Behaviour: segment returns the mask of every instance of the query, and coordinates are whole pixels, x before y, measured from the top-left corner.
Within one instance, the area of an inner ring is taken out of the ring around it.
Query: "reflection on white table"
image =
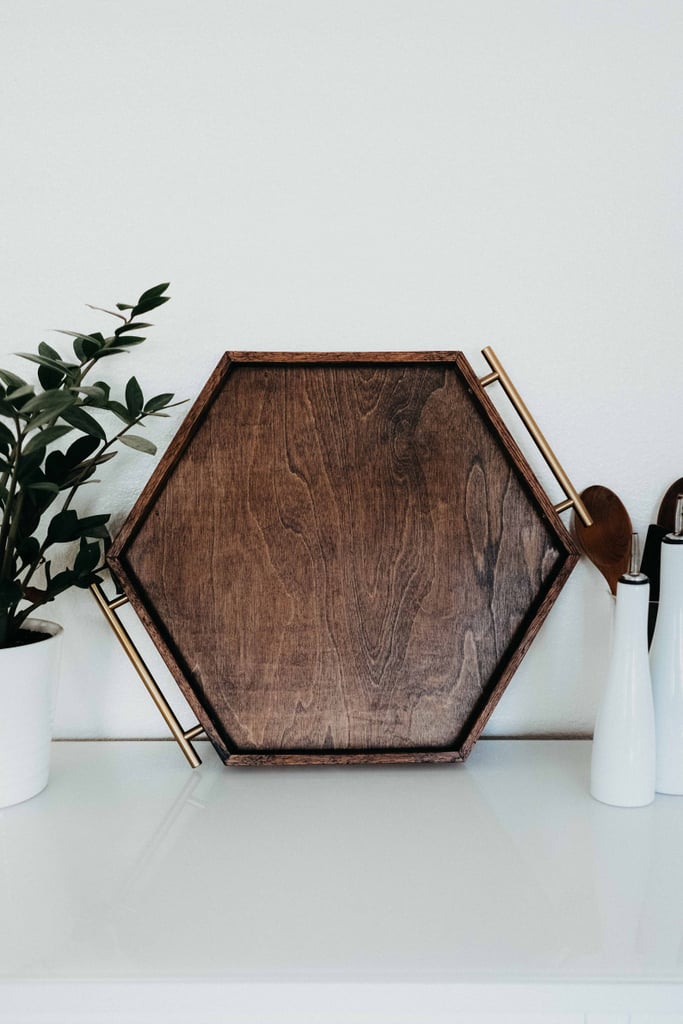
[[[268,769],[225,769],[203,744],[204,766],[191,774],[173,743],[55,743],[52,781],[41,797],[0,813],[0,1021],[13,1022],[253,1021],[306,1023],[532,1021],[609,1024],[680,1024],[683,1012],[683,801],[661,796],[651,806],[630,811],[598,804],[587,795],[590,746],[587,742],[481,740],[465,766]]]

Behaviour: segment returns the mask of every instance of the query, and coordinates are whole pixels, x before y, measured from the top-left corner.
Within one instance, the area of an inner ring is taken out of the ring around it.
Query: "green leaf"
[[[51,579],[49,581],[46,587],[47,601],[51,601],[59,594],[65,591],[75,584],[76,580],[76,576],[72,570],[64,570]]]
[[[89,359],[97,356],[97,355],[105,345],[104,339],[100,340],[96,338],[92,338],[91,340],[85,339],[82,345],[85,356]]]
[[[29,537],[37,531],[43,516],[48,508],[55,500],[58,495],[59,490],[56,485],[46,480],[45,476],[41,469],[37,468],[31,474],[28,480],[23,483],[23,495],[24,499],[22,504],[18,535],[21,538]]]
[[[36,562],[40,555],[40,544],[36,537],[27,537],[20,542],[17,546],[17,551],[19,556],[24,564],[28,564]]]
[[[96,356],[104,344],[104,338],[100,335],[98,336],[94,335],[86,336],[76,335],[73,344],[74,351],[78,359],[82,363]]]
[[[152,287],[143,293],[138,301],[138,303],[148,299],[157,297],[164,293],[171,284],[167,282]]]
[[[31,417],[27,429],[32,430],[47,424],[52,424],[57,417],[63,414],[64,410],[62,408],[57,412],[49,410]],[[69,408],[67,405],[65,408]]]
[[[52,443],[71,431],[72,426],[56,425],[38,431],[30,440],[23,450],[23,454],[27,455],[34,451],[42,450]]]
[[[130,331],[144,329],[152,327],[154,324],[138,321],[126,323],[116,329],[113,333],[117,336]],[[126,308],[132,308],[131,306]]]
[[[8,391],[6,396],[7,400],[14,402],[14,401],[34,394],[34,385],[27,384],[11,391]]]
[[[20,357],[59,372],[64,375],[72,376],[80,371],[79,365],[55,360],[48,357],[20,352],[17,353]]]
[[[82,340],[83,341],[95,342],[99,345],[104,344],[104,337],[98,332],[91,334],[85,334],[63,329],[59,329],[57,332],[73,338]]]
[[[38,347],[38,351],[40,355],[47,357],[56,361],[61,361],[62,357],[60,353],[45,342],[41,342]]]
[[[30,480],[31,476],[40,466],[42,462],[44,453],[43,450],[34,451],[27,454],[22,453],[18,462],[17,478],[20,483]]]
[[[0,378],[8,387],[15,388],[19,388],[24,386],[28,383],[20,377],[6,370],[0,370]]]
[[[62,413],[62,418],[68,423],[85,433],[104,441],[107,440],[105,432],[99,423],[89,413],[85,412],[83,408],[78,406],[69,409]]]
[[[65,456],[61,451],[55,451],[48,454],[45,464],[45,474],[48,480],[57,485],[63,484],[67,475],[71,468],[66,461]]]
[[[116,308],[122,311],[135,309],[134,308],[134,306],[129,304],[120,303],[116,303]]]
[[[174,395],[170,393],[163,393],[165,394],[158,395],[148,400],[144,407],[144,413],[153,413],[166,407],[173,399]]]
[[[67,391],[57,391],[53,390],[38,394],[32,399],[25,403],[22,409],[22,413],[29,414],[36,412],[50,411],[54,414],[58,414],[64,409],[74,404],[76,400],[74,396]]]
[[[126,387],[125,394],[126,403],[131,419],[136,419],[142,411],[144,402],[143,394],[139,384],[135,377],[131,377]]]
[[[110,518],[109,514],[86,517],[79,520],[76,511],[68,509],[55,514],[48,527],[47,538],[48,543],[67,543],[85,537],[101,537],[109,535],[105,525]]]
[[[137,435],[125,434],[119,438],[121,442],[134,449],[150,455],[155,455],[157,450],[156,446],[146,438]]]
[[[92,436],[85,436],[78,439],[71,443],[64,456],[64,457],[72,468],[91,456],[99,446],[99,440]]]
[[[140,297],[133,311],[133,317],[137,316],[156,308],[169,300],[170,296],[164,296],[163,294],[169,286],[169,283],[164,283],[147,290]]]
[[[74,480],[74,475],[78,476],[78,470],[85,466],[85,461],[96,451],[100,444],[100,439],[87,435],[74,440],[65,453],[58,451],[51,452],[48,456],[45,463],[45,471],[47,479],[63,487],[71,484]]]
[[[85,395],[90,401],[87,403],[97,407],[104,407],[107,399],[107,394],[100,388],[96,386],[84,387],[86,386],[75,386],[68,389],[73,393]]]
[[[14,446],[16,439],[12,432],[4,423],[0,422],[0,446]]]
[[[91,466],[94,468],[107,462],[116,457],[117,453],[116,451],[109,451],[96,456],[93,459],[85,461],[80,465],[85,466]]]
[[[51,390],[59,388],[65,378],[65,373],[45,366],[40,366],[38,370],[38,378],[41,385],[45,390]]]
[[[0,609],[6,610],[15,606],[22,599],[22,592],[21,588],[16,582],[9,580],[2,580],[0,583]]]
[[[34,483],[25,484],[27,489],[33,491],[42,491],[54,494],[59,494],[60,488],[54,483],[46,480],[44,481],[38,481]]]
[[[117,451],[111,451],[103,454],[92,459],[84,461],[80,463],[72,469],[65,471],[65,475],[60,489],[75,485],[80,486],[88,482],[93,483],[100,482],[93,479],[96,468],[116,457]],[[51,473],[54,472],[54,467],[51,467]]]
[[[136,306],[133,315],[136,316],[147,313],[160,306],[169,300],[171,296],[166,296],[140,303]]]
[[[82,535],[88,537],[105,539],[109,537],[109,533],[106,524],[110,518],[110,514],[100,514],[82,518],[79,522]]]
[[[74,563],[73,570],[77,577],[80,579],[90,575],[96,568],[100,560],[101,548],[98,542],[89,543],[83,538],[81,540],[79,550]]]
[[[126,424],[131,424],[133,420],[125,406],[121,403],[112,400],[106,403],[106,408],[112,412]]]
[[[126,348],[118,346],[109,345],[101,350],[93,357],[98,361],[106,357],[121,353],[128,354],[128,350]]]
[[[118,345],[123,347],[124,346],[128,346],[132,347],[141,344],[145,342],[146,338],[141,336],[132,336],[127,336],[118,338]]]

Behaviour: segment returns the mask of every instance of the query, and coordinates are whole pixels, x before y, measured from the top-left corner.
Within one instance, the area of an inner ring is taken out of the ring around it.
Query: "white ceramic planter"
[[[48,638],[28,645],[0,650],[0,809],[29,799],[45,788],[48,782],[52,729],[56,699],[62,636],[62,627],[53,622],[32,618],[25,623],[25,628],[49,634]]]

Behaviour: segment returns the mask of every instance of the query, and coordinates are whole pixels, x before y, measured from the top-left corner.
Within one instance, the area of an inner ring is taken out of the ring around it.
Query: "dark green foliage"
[[[117,442],[151,455],[157,451],[154,443],[128,430],[141,426],[148,417],[166,415],[165,410],[173,407],[173,395],[166,393],[146,399],[136,377],[131,377],[121,398],[111,398],[111,386],[102,380],[84,383],[85,376],[103,359],[129,351],[146,340],[139,332],[153,325],[138,318],[168,301],[166,283],[145,291],[135,304],[117,304],[117,312],[104,310],[121,321],[109,338],[100,333],[58,332],[69,337],[73,353],[66,358],[55,348],[42,341],[35,353],[20,353],[27,360],[37,365],[37,382],[26,381],[12,372],[0,369],[0,647],[12,645],[24,620],[32,611],[71,587],[86,588],[100,579],[98,574],[104,567],[104,552],[109,541],[108,514],[80,517],[71,505],[81,486],[92,480],[97,468],[116,456]],[[53,575],[51,561],[53,549],[78,543],[71,566]],[[118,419],[120,428],[111,433],[111,423]],[[67,447],[51,448],[62,441]]]

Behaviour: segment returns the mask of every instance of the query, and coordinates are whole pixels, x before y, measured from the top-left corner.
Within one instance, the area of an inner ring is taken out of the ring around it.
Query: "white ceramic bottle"
[[[675,531],[663,538],[661,548],[661,570],[659,606],[650,657],[654,699],[657,745],[656,791],[666,794],[683,795],[683,495],[678,495]]]
[[[638,537],[633,534],[630,571],[617,582],[616,608],[612,651],[605,688],[598,708],[592,750],[590,792],[595,799],[608,804],[624,807],[645,806],[653,801],[655,793],[655,724],[647,641],[647,625],[650,587],[648,578],[638,571]]]

